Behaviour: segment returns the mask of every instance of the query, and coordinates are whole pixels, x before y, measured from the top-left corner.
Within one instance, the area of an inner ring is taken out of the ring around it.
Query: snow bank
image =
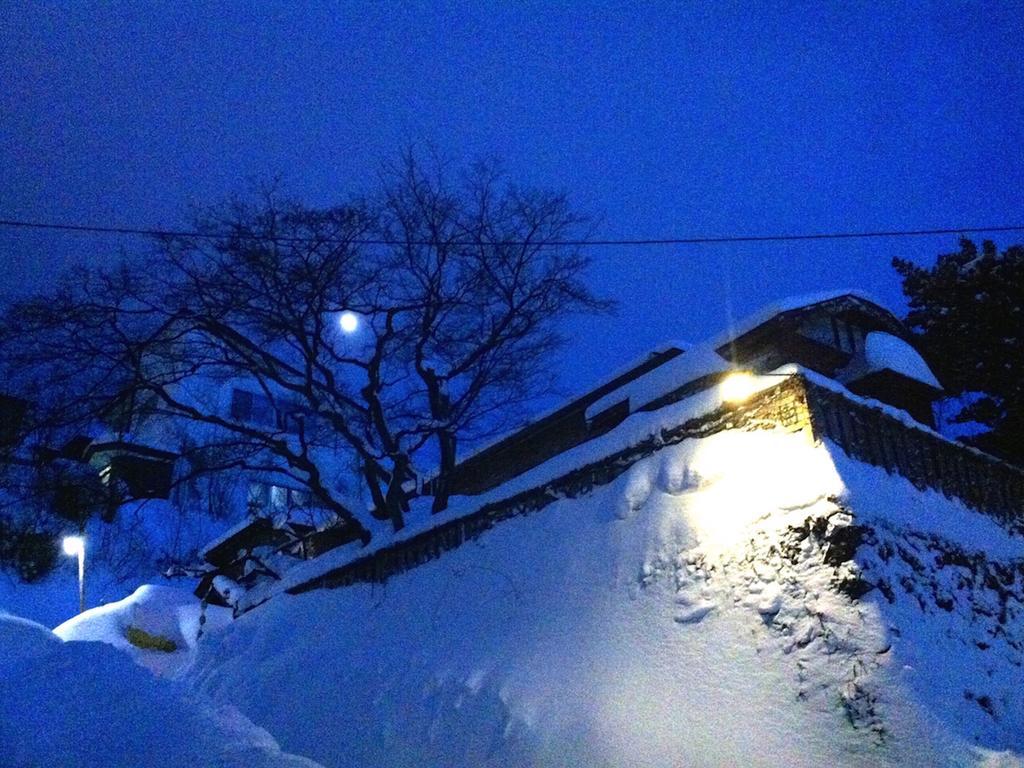
[[[7,768],[58,766],[65,768],[135,768],[142,765],[163,768],[315,768],[315,762],[282,753],[273,738],[229,706],[216,706],[146,672],[117,650],[101,642],[64,642],[40,625],[0,613],[0,762]]]
[[[1024,560],[1024,537],[1009,531],[992,517],[969,507],[957,500],[948,498],[938,491],[930,488],[918,489],[908,479],[887,472],[882,468],[864,464],[852,459],[836,446],[826,442],[825,447],[843,481],[843,499],[856,510],[858,519],[865,522],[939,537],[965,550],[984,553],[991,558],[1005,560]]]
[[[608,433],[570,449],[482,494],[467,497],[453,496],[444,515],[431,515],[425,499],[416,499],[404,529],[397,533],[382,524],[366,547],[341,547],[313,560],[295,563],[285,558],[275,562],[283,572],[281,580],[267,581],[252,588],[238,602],[243,609],[260,604],[271,597],[392,544],[409,539],[436,525],[474,513],[484,506],[510,498],[519,493],[540,487],[576,469],[601,460],[692,419],[711,413],[726,404],[724,394],[719,386],[712,386],[675,403],[653,411],[636,413]],[[927,433],[939,439],[951,442],[947,437],[917,421],[905,411],[877,400],[853,394],[840,383],[798,365],[787,364],[763,375],[752,375],[749,385],[750,395],[778,385],[782,376],[799,375],[816,385],[835,392],[854,402],[882,412],[909,428]],[[672,375],[664,375],[647,382],[638,380],[647,396],[660,397],[685,382]],[[976,449],[957,443],[958,448],[991,458]]]
[[[573,448],[511,479],[500,486],[478,495],[452,497],[449,507],[443,515],[430,515],[428,499],[417,499],[405,527],[396,533],[390,527],[380,526],[367,546],[338,548],[312,560],[295,563],[283,558],[274,563],[283,567],[281,580],[268,580],[249,590],[238,603],[243,608],[260,604],[272,596],[397,542],[409,539],[436,525],[475,513],[483,506],[510,498],[519,493],[537,488],[575,469],[600,460],[689,420],[712,412],[726,404],[720,387],[711,387],[676,403],[654,411],[635,414],[610,432]],[[778,385],[778,374],[805,373],[798,366],[783,366],[770,375],[754,377],[750,387],[752,393]]]
[[[61,641],[47,629],[38,623],[0,611],[0,646],[4,651],[0,656],[0,678],[12,672],[21,662],[42,657],[54,649],[50,646]]]
[[[175,676],[189,662],[195,649],[200,628],[200,601],[188,590],[155,585],[143,585],[125,599],[88,610],[55,628],[54,634],[67,641],[97,641],[106,643],[128,654],[138,663],[163,676]],[[231,612],[223,607],[207,606],[204,631],[209,631],[230,622]],[[150,637],[173,645],[174,650],[168,651],[140,647],[130,641],[129,637],[133,630],[143,632]]]
[[[217,701],[235,705],[289,748],[331,766],[734,766],[1021,765],[1024,744],[1021,616],[1012,606],[999,643],[991,645],[979,675],[967,645],[990,643],[996,620],[963,607],[948,613],[925,587],[944,572],[930,552],[961,553],[970,533],[911,541],[906,511],[921,494],[900,478],[863,471],[848,484],[825,447],[810,445],[802,435],[727,432],[663,449],[584,498],[560,500],[535,515],[505,521],[479,539],[378,586],[365,585],[278,598],[238,619],[203,646],[186,679]],[[1021,543],[1005,532],[978,529],[975,545],[1001,535],[992,553],[971,549],[979,568],[1012,568]],[[924,500],[939,528],[967,510],[941,497]],[[965,594],[986,607],[997,598],[982,574]],[[918,550],[919,574],[879,553]],[[858,506],[869,506],[862,531]],[[916,592],[898,585],[911,578]],[[951,663],[958,669],[940,684]]]

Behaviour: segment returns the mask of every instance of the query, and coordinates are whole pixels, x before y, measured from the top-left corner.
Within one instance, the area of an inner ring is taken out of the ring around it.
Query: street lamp
[[[85,611],[84,573],[85,545],[84,536],[67,536],[63,538],[63,550],[66,555],[71,556],[77,556],[78,560],[79,609],[80,614]]]

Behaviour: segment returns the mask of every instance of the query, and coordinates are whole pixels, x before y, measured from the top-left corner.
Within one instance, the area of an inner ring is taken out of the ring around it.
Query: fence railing
[[[929,431],[911,426],[885,411],[850,399],[821,385],[805,381],[812,427],[817,438],[826,437],[853,458],[907,478],[918,488],[932,488],[971,507],[1007,521],[1020,522],[1024,516],[1024,471],[972,448],[945,439]]]

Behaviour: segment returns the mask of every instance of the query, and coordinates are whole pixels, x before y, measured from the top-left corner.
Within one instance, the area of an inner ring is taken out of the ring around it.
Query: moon
[[[357,315],[350,311],[346,311],[340,314],[339,322],[341,330],[345,333],[348,334],[354,333],[358,328],[359,324],[359,319]]]

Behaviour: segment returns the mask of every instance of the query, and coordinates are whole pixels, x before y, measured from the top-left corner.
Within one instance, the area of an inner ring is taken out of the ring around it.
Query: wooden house
[[[83,451],[83,459],[96,468],[102,481],[111,489],[120,489],[124,500],[132,500],[156,498],[165,499],[169,498],[172,486],[173,472],[177,454],[148,446],[124,441],[92,442]]]
[[[201,554],[209,568],[201,577],[195,592],[197,596],[217,605],[229,605],[229,598],[219,588],[218,577],[223,577],[245,589],[263,577],[277,577],[267,561],[282,556],[303,560],[319,556],[331,550],[358,540],[358,535],[349,525],[335,524],[319,527],[289,519],[276,519],[266,516],[257,516],[242,522],[206,548]]]
[[[852,392],[899,408],[927,426],[934,426],[932,404],[942,393],[942,388],[914,346],[911,335],[892,313],[865,297],[855,293],[835,293],[768,309],[750,318],[703,347],[667,346],[583,395],[458,463],[453,475],[452,488],[455,494],[479,494],[615,427],[633,412],[655,409],[712,385],[732,370],[740,369],[761,373],[794,363],[840,382]]]
[[[718,353],[735,366],[759,372],[769,371],[787,363],[795,363],[840,382],[855,394],[872,398],[906,411],[916,420],[928,426],[935,426],[932,404],[944,393],[941,386],[913,344],[912,338],[901,322],[889,311],[858,294],[842,294],[803,304],[764,313],[742,325],[737,332],[727,334],[715,348]]]
[[[676,346],[666,346],[599,386],[527,425],[519,430],[465,459],[458,464],[451,479],[452,492],[456,494],[477,494],[523,472],[536,465],[614,427],[630,414],[623,407],[608,409],[596,422],[588,421],[587,412],[591,405],[612,392],[682,354],[682,349]]]

